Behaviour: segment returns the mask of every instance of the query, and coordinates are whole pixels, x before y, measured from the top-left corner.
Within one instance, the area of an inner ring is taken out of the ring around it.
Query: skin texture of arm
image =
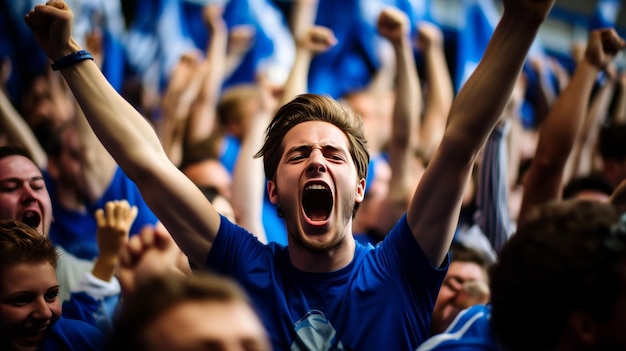
[[[11,142],[28,150],[39,167],[44,168],[47,163],[47,157],[45,152],[36,138],[33,132],[8,98],[3,89],[0,89],[0,125],[4,131],[10,136]]]
[[[264,139],[264,132],[270,122],[273,115],[275,102],[269,91],[269,87],[262,87],[264,94],[260,98],[260,109],[252,120],[242,140],[241,147],[233,173],[232,204],[236,217],[237,223],[252,233],[263,243],[268,243],[262,219],[265,188],[265,178],[262,159],[253,157],[262,146]]]
[[[541,24],[550,10],[554,1],[504,1],[504,13],[493,34],[480,63],[460,91],[453,103],[448,119],[448,125],[440,145],[425,171],[407,212],[408,223],[418,243],[434,265],[439,266],[443,262],[453,237],[457,222],[464,190],[470,179],[473,164],[486,139],[498,120],[511,94],[531,45]]]
[[[202,80],[207,73],[202,69],[196,53],[188,53],[181,56],[177,64],[171,73],[168,80],[168,84],[162,99],[163,119],[160,125],[159,134],[163,147],[171,161],[176,165],[180,165],[182,161],[185,138],[185,134],[188,124],[191,106],[199,91]]]
[[[524,183],[524,192],[518,221],[522,222],[532,209],[542,204],[560,197],[563,175],[566,163],[588,110],[589,100],[595,80],[599,72],[603,70],[625,44],[613,29],[604,29],[590,32],[589,40],[584,58],[579,62],[569,84],[556,100],[541,127],[537,149]]]
[[[308,75],[311,62],[314,56],[330,49],[336,42],[333,32],[327,27],[310,25],[312,26],[303,32],[300,37],[296,37],[296,50],[294,62],[284,86],[282,97],[279,106],[288,102],[297,95],[308,92]]]
[[[592,97],[591,102],[578,137],[575,142],[572,157],[569,158],[564,178],[564,182],[574,177],[588,174],[592,172],[594,167],[595,147],[597,144],[597,138],[601,126],[606,119],[612,98],[616,87],[616,83],[614,79],[609,78]]]
[[[203,10],[203,17],[207,27],[211,33],[211,37],[210,42],[207,46],[207,56],[202,65],[204,70],[206,70],[206,74],[201,82],[200,90],[191,107],[189,121],[185,133],[185,146],[186,148],[206,138],[214,131],[216,122],[216,110],[223,82],[225,76],[227,48],[228,32],[226,25],[222,17],[223,9],[217,5],[207,5]]]
[[[426,77],[428,84],[428,92],[425,98],[425,106],[423,120],[419,132],[419,136],[420,148],[423,150],[426,161],[430,159],[441,141],[445,128],[447,115],[450,109],[453,99],[454,93],[451,76],[446,61],[443,43],[443,36],[440,30],[435,25],[428,23],[421,23],[418,27],[418,45],[422,51],[425,59]]]
[[[157,136],[151,126],[107,81],[94,62],[86,60],[64,69],[61,72],[75,96],[96,135],[125,172],[138,186],[146,202],[171,233],[177,243],[195,265],[202,266],[220,225],[220,218],[218,214],[199,189],[172,164],[165,153]],[[71,36],[71,26],[73,15],[67,4],[61,1],[51,1],[44,5],[38,5],[25,16],[25,21],[31,29],[44,52],[54,61],[81,48]]]
[[[118,165],[105,148],[100,142],[87,122],[80,107],[78,105],[76,109],[77,115],[76,122],[76,126],[78,133],[79,142],[81,146],[82,153],[81,157],[82,167],[82,176],[87,187],[87,194],[89,201],[93,203],[101,198],[110,185]]]
[[[614,122],[619,123],[626,123],[626,72],[619,72],[619,78],[620,92],[617,97],[617,101],[613,117]]]
[[[418,128],[418,119],[421,108],[421,92],[409,34],[409,23],[408,18],[400,9],[388,8],[379,14],[378,29],[380,34],[390,41],[394,50],[396,62],[396,83],[395,88],[396,96],[391,123],[392,134],[388,144],[389,159],[391,170],[391,178],[389,182],[389,192],[378,214],[379,232],[387,233],[406,210],[409,202],[408,196],[415,188],[414,177],[410,174],[415,144],[413,136]]]

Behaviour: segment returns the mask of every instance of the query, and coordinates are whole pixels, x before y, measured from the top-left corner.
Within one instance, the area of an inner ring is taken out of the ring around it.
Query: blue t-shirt
[[[442,281],[447,271],[447,259],[443,268],[433,267],[414,238],[403,216],[382,243],[376,247],[357,244],[353,260],[349,265],[337,271],[328,273],[310,273],[297,270],[289,261],[287,247],[274,243],[264,245],[249,233],[222,217],[220,228],[207,259],[205,267],[234,278],[246,289],[269,333],[275,350],[413,350],[428,337],[433,307]]]
[[[96,328],[84,322],[77,320],[68,319],[61,317],[53,326],[44,340],[37,350],[44,351],[80,351],[105,350],[105,346],[106,340],[103,334]]]
[[[416,351],[453,350],[478,351],[500,351],[490,329],[490,306],[480,305],[475,305],[461,312],[450,325],[447,330],[430,338],[419,347]]]
[[[118,166],[112,180],[104,194],[94,203],[88,204],[86,213],[77,212],[63,208],[57,199],[54,184],[48,173],[44,171],[44,177],[52,203],[54,221],[51,225],[49,236],[54,243],[61,246],[68,252],[79,258],[91,260],[98,256],[98,247],[96,239],[97,226],[94,214],[97,209],[104,208],[105,204],[109,201],[126,199],[131,206],[137,206],[139,212],[130,230],[131,235],[138,233],[141,228],[148,224],[153,225],[157,223],[157,218],[145,202],[134,182],[124,174]]]

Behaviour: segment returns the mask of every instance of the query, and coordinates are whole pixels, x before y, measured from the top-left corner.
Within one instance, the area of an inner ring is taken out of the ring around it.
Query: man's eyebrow
[[[289,154],[299,152],[306,152],[311,150],[312,148],[312,146],[308,145],[299,145],[293,147],[288,150],[287,150],[286,154]]]
[[[40,175],[39,175],[28,178],[24,178],[12,177],[1,179],[0,178],[0,183],[18,182],[27,181],[35,181],[44,180],[44,177]]]
[[[344,152],[346,151],[342,148],[329,144],[325,145],[323,145],[322,148],[325,151],[337,151]]]

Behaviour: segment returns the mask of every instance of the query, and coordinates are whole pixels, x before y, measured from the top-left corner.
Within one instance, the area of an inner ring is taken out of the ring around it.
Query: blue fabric
[[[349,265],[337,271],[328,273],[307,273],[294,268],[290,263],[287,247],[274,243],[263,245],[254,236],[222,217],[220,228],[207,259],[205,268],[235,278],[247,291],[268,331],[275,350],[301,349],[372,350],[413,350],[428,337],[433,306],[448,266],[448,257],[442,268],[434,268],[412,235],[405,217],[401,218],[382,243],[375,247],[356,244],[354,259]]]
[[[63,317],[65,318],[82,321],[99,329],[103,334],[108,335],[113,331],[113,325],[112,321],[114,312],[120,300],[120,295],[109,296],[101,300],[93,297],[89,294],[81,291],[72,293],[69,300],[63,302]]]
[[[459,37],[457,50],[456,73],[454,80],[457,92],[469,77],[481,59],[493,32],[495,27],[494,22],[494,16],[497,21],[498,12],[494,13],[494,4],[483,0],[463,0],[459,3],[463,8],[458,12],[461,14],[459,30]]]
[[[366,178],[365,192],[367,192],[375,178],[376,174],[376,166],[382,162],[389,163],[388,154],[385,152],[382,153],[379,153],[371,156],[369,160]]]
[[[44,340],[42,344],[37,350],[44,351],[78,351],[105,350],[105,345],[106,341],[104,335],[96,328],[84,322],[76,320],[68,319],[61,317],[53,326]]]
[[[421,345],[416,351],[452,350],[463,351],[496,351],[500,350],[496,343],[490,328],[490,306],[479,305],[475,305],[461,312],[452,323],[447,330],[442,333],[432,337]]]
[[[219,158],[220,161],[228,171],[229,173],[233,173],[236,162],[239,152],[241,146],[239,141],[233,136],[228,134],[223,138]]]
[[[286,19],[273,2],[265,0],[229,0],[225,6],[223,16],[225,23],[229,29],[240,25],[247,25],[253,27],[255,33],[252,46],[244,56],[242,61],[232,74],[225,78],[224,87],[245,83],[256,82],[257,72],[265,61],[281,54],[279,50],[287,38],[291,46],[290,34]],[[202,10],[203,4],[190,1],[182,1],[182,11],[185,18],[186,31],[193,40],[195,46],[204,51],[209,40],[209,34],[202,17]],[[260,15],[254,12],[257,7],[265,11],[272,11],[272,21],[264,22],[260,16],[268,17],[270,14],[266,12]]]
[[[275,242],[282,245],[287,245],[288,242],[286,225],[283,219],[278,214],[276,206],[270,202],[268,192],[266,187],[263,202],[263,208],[262,219],[266,237],[268,242]]]
[[[589,30],[597,29],[602,28],[614,27],[619,13],[622,6],[622,0],[597,0],[594,11],[590,17]]]
[[[308,77],[309,87],[309,92],[329,95],[335,98],[339,98],[350,92],[364,89],[370,82],[372,76],[380,66],[380,61],[377,56],[375,42],[377,35],[376,29],[372,23],[367,23],[360,13],[360,5],[358,0],[345,0],[341,1],[327,0],[319,0],[318,15],[315,23],[332,29],[337,40],[337,44],[329,50],[314,57],[311,63]]]
[[[10,59],[12,66],[12,73],[6,85],[9,92],[9,96],[13,102],[17,101],[21,92],[32,77],[45,73],[48,66],[49,59],[39,47],[32,32],[24,22],[23,17],[32,7],[32,1],[8,1],[0,1],[2,8],[0,12],[0,59]]]
[[[100,304],[98,300],[85,292],[76,292],[70,294],[70,299],[64,302],[63,303],[63,317],[75,320],[80,320],[93,326],[96,326],[96,314],[98,311]]]
[[[332,29],[337,40],[337,44],[329,50],[314,57],[311,63],[308,78],[309,92],[329,95],[335,98],[340,98],[348,93],[361,90],[367,87],[371,81],[372,76],[377,72],[381,64],[378,54],[379,46],[382,39],[378,34],[377,27],[377,19],[381,9],[387,6],[393,6],[403,11],[409,17],[411,32],[415,30],[416,18],[428,18],[426,11],[427,3],[416,6],[415,11],[410,0],[385,0],[369,1],[347,0],[340,1],[330,0],[320,0],[318,6],[318,13],[315,23]]]
[[[124,42],[128,67],[139,74],[149,84],[155,84],[161,91],[165,88],[169,74],[182,55],[195,49],[193,42],[188,36],[185,30],[184,19],[181,8],[181,2],[177,0],[137,0],[135,4],[136,8],[135,15],[128,25],[128,30]]]
[[[431,12],[432,0],[411,0],[407,2],[409,2],[411,7],[412,7],[413,15],[416,21],[422,20],[435,23],[438,22],[433,17]]]
[[[125,56],[125,49],[121,41],[113,36],[108,30],[103,33],[103,49],[105,53],[102,64],[102,72],[113,87],[121,94],[125,79],[124,68],[126,63]]]
[[[156,224],[158,220],[143,199],[135,183],[124,174],[121,168],[117,167],[115,174],[108,188],[100,198],[94,204],[87,204],[87,209],[85,213],[77,212],[63,208],[56,198],[56,190],[53,182],[48,173],[44,171],[44,178],[52,201],[53,215],[54,220],[51,226],[49,236],[54,243],[61,246],[67,251],[79,258],[91,260],[98,256],[98,247],[96,239],[97,224],[93,213],[100,208],[104,208],[107,201],[126,199],[131,206],[137,206],[138,214],[131,228],[131,235],[138,233],[143,226]]]
[[[356,241],[361,244],[361,245],[366,246],[369,244],[373,246],[375,246],[378,242],[379,241],[366,233],[358,233],[353,235]]]

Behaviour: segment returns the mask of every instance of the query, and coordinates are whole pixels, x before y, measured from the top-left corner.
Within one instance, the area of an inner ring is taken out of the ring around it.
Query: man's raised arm
[[[71,59],[82,55],[68,56],[82,49],[72,37],[73,13],[64,1],[50,1],[43,5],[37,5],[24,18],[42,49],[56,65],[69,85],[91,126],[102,143],[124,171],[138,186],[144,198],[154,212],[172,234],[177,243],[194,264],[202,266],[220,224],[220,218],[218,214],[193,183],[182,174],[168,159],[157,136],[149,123],[111,86],[93,61],[86,59],[81,60]]]
[[[504,0],[504,13],[493,34],[481,61],[460,91],[452,105],[443,139],[427,168],[410,205],[407,215],[408,222],[417,241],[434,265],[440,265],[443,261],[450,245],[457,222],[464,190],[470,178],[472,167],[478,153],[500,116],[511,94],[528,52],[538,30],[552,7],[554,0]]]

